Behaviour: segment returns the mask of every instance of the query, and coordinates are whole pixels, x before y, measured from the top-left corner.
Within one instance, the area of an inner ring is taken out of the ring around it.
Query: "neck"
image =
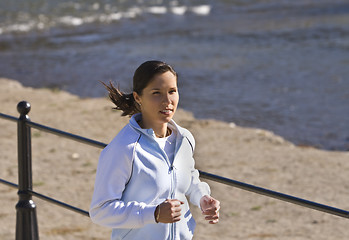
[[[161,138],[168,136],[171,132],[168,128],[168,123],[160,124],[152,124],[148,123],[143,119],[139,122],[139,126],[142,128],[147,129],[153,129],[154,133],[155,133],[156,137]]]
[[[169,135],[169,133],[168,135],[169,131],[167,125],[168,124],[163,124],[163,125],[158,127],[158,128],[153,127],[152,129],[153,129],[156,136],[156,137],[161,138],[163,138]]]

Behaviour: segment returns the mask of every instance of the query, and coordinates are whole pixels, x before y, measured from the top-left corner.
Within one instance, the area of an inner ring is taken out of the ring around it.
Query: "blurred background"
[[[107,93],[99,81],[118,83],[123,91],[131,91],[133,71],[143,62],[152,59],[162,60],[174,66],[179,75],[180,107],[193,112],[196,117],[217,119],[243,126],[268,129],[299,145],[313,146],[321,149],[349,151],[349,0],[153,0],[29,0],[0,0],[0,76],[17,80],[27,87],[61,89],[83,97],[102,97]]]

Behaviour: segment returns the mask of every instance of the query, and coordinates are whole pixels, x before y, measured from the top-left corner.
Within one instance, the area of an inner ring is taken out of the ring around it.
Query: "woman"
[[[123,116],[128,115],[132,117],[129,122],[101,153],[97,169],[94,192],[90,209],[90,217],[94,223],[113,228],[111,239],[155,240],[192,239],[195,226],[195,222],[190,212],[186,195],[190,198],[191,202],[201,208],[206,220],[213,225],[219,221],[219,214],[220,202],[210,196],[210,190],[207,184],[200,181],[198,172],[194,167],[193,153],[195,145],[194,139],[189,131],[177,125],[172,119],[176,111],[179,99],[177,84],[177,75],[171,66],[159,61],[147,61],[138,67],[133,78],[133,93],[125,94],[111,84],[107,88],[109,92],[109,96],[116,106],[115,109],[123,111]]]

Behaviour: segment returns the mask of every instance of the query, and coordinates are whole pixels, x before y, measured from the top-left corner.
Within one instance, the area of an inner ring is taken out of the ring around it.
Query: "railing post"
[[[35,203],[33,202],[31,193],[27,190],[32,190],[32,170],[31,147],[31,134],[30,127],[26,126],[26,122],[30,120],[28,114],[31,108],[30,103],[23,101],[18,103],[17,109],[20,114],[18,122],[18,190],[19,201],[16,205],[17,218],[16,216],[16,240],[39,240],[38,228]]]

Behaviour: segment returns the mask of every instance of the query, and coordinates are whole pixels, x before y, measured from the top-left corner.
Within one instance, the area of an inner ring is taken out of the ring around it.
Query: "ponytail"
[[[127,94],[120,91],[119,87],[116,88],[110,81],[109,85],[108,85],[103,82],[101,82],[105,87],[107,89],[110,100],[114,103],[116,107],[112,109],[121,110],[122,112],[122,116],[131,116],[135,114],[140,112],[140,111],[139,107],[134,98],[133,93]]]

